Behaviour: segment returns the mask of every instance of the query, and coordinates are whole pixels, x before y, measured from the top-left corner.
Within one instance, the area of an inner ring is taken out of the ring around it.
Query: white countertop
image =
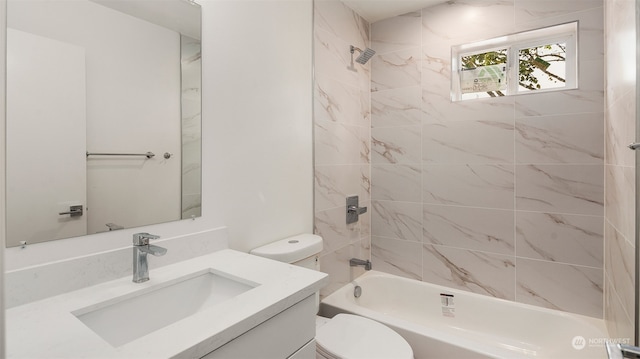
[[[190,358],[201,357],[319,290],[327,281],[326,274],[227,249],[157,269],[150,268],[150,280],[139,284],[133,283],[130,276],[9,309],[6,313],[7,358]],[[254,288],[231,299],[119,347],[113,347],[81,322],[72,312],[77,311],[107,300],[141,290],[146,291],[169,281],[173,281],[195,272],[209,269],[260,284]]]

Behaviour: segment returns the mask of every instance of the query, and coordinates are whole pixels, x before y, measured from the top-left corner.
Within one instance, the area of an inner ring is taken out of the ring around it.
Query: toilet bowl
[[[348,314],[339,314],[332,318],[317,317],[316,324],[316,358],[339,359],[381,358],[413,359],[413,352],[410,346],[399,334],[382,324],[364,317]],[[322,237],[307,233],[277,241],[255,249],[249,253],[315,270],[320,269],[319,255],[322,250]],[[319,297],[316,292],[317,304],[319,309]]]
[[[399,334],[387,327],[375,321],[359,316],[348,314],[338,314],[316,330],[316,351],[317,357],[331,359],[384,358],[413,359],[413,354],[411,347]]]

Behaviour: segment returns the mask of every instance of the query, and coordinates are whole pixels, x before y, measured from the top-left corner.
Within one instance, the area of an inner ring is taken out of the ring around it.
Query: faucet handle
[[[153,239],[157,239],[161,237],[157,235],[154,235],[144,232],[140,233],[137,233],[133,234],[133,245],[136,246],[140,246],[147,245],[149,244],[149,240]]]

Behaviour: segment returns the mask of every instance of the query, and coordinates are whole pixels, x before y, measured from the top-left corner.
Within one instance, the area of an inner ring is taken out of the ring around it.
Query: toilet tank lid
[[[251,254],[287,263],[293,263],[306,258],[321,253],[323,246],[321,236],[310,234],[301,234],[295,236],[286,238],[254,249],[250,251]]]

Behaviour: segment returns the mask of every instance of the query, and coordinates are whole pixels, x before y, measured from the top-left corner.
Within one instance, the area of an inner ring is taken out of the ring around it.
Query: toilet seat
[[[317,353],[325,358],[338,359],[354,359],[358,358],[367,359],[380,358],[413,359],[413,352],[410,346],[399,334],[387,327],[371,319],[349,314],[339,314],[318,329],[316,335],[316,343]]]

